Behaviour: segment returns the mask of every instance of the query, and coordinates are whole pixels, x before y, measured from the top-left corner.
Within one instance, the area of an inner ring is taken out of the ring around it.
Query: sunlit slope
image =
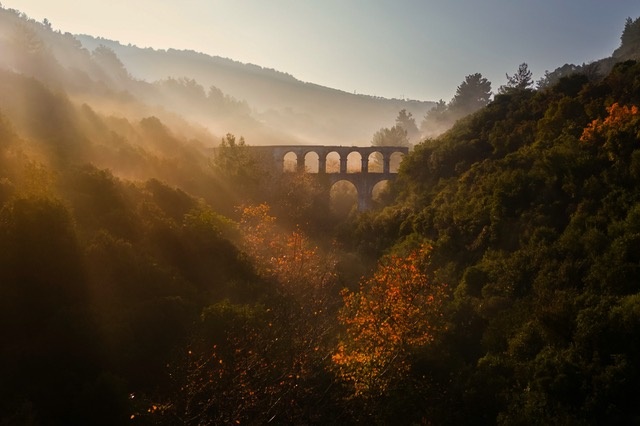
[[[298,141],[286,130],[272,128],[253,117],[250,109],[246,104],[224,94],[215,88],[205,89],[193,81],[183,79],[150,83],[134,78],[113,51],[105,47],[101,47],[91,52],[82,47],[79,41],[70,34],[52,30],[50,26],[33,20],[18,11],[0,8],[0,69],[36,79],[50,89],[65,93],[71,100],[81,103],[88,103],[96,110],[106,113],[138,119],[153,115],[165,121],[175,121],[220,135],[230,132],[243,134],[249,139],[261,144],[276,143],[294,143]]]
[[[87,49],[92,50],[101,45],[107,46],[114,51],[134,77],[149,81],[158,81],[171,77],[175,79],[184,77],[193,79],[206,88],[213,85],[236,99],[245,100],[253,110],[253,114],[256,118],[274,128],[288,129],[306,143],[345,144],[368,144],[374,132],[384,125],[390,125],[400,109],[405,109],[420,119],[435,103],[414,100],[390,99],[349,93],[298,80],[293,76],[275,70],[191,51],[142,49],[131,45],[127,46],[111,40],[81,35],[77,37]]]

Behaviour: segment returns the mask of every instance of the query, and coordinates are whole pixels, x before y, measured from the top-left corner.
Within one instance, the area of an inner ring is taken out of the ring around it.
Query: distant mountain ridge
[[[289,74],[251,64],[246,64],[232,60],[187,50],[142,48],[132,45],[124,45],[116,41],[85,35],[75,35],[85,48],[92,52],[101,45],[112,50],[134,78],[154,82],[169,78],[181,78],[192,79],[206,88],[213,86],[234,98],[248,103],[255,118],[273,128],[288,130],[305,143],[368,144],[374,132],[384,126],[391,125],[398,112],[404,108],[420,120],[436,103],[429,101],[391,99],[350,93],[300,81]]]

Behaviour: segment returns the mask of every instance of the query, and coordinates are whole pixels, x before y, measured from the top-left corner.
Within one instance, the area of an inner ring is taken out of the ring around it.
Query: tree
[[[632,41],[633,25],[634,23],[631,17],[627,17],[625,21],[625,25],[621,36],[621,45],[627,44],[631,42]]]
[[[420,127],[421,133],[423,137],[435,137],[439,135],[450,128],[452,124],[447,104],[444,100],[440,99],[433,108],[428,111],[422,121]]]
[[[396,118],[396,127],[399,127],[405,130],[407,134],[407,137],[410,142],[414,142],[418,140],[420,136],[420,133],[411,112],[407,112],[406,109],[402,109]]]
[[[237,140],[233,134],[228,133],[225,138],[222,138],[220,145],[216,150],[213,165],[214,169],[221,178],[224,179],[229,191],[233,194],[250,197],[257,194],[257,190],[264,173],[258,173],[258,163],[248,150],[243,137]],[[240,194],[237,194],[238,190],[240,190]]]
[[[410,142],[407,131],[399,125],[396,125],[390,128],[382,128],[374,134],[372,141],[372,146],[403,146],[407,147],[411,145]],[[378,164],[382,164],[382,156],[379,152],[374,154],[374,159]],[[392,158],[391,167],[394,168],[398,167],[397,158]],[[408,116],[413,122],[414,127],[415,125],[414,120],[409,112]]]
[[[625,25],[621,37],[621,46],[611,55],[615,58],[619,60],[637,59],[638,46],[640,46],[640,18],[637,18],[635,21],[630,18],[626,18]]]
[[[101,68],[101,69],[112,82],[118,84],[128,83],[130,80],[130,76],[124,65],[114,51],[110,48],[100,44],[92,53],[92,58]]]
[[[260,303],[238,304],[226,300],[204,308],[201,318],[201,333],[187,349],[185,359],[177,364],[174,375],[181,381],[178,392],[160,409],[180,419],[190,418],[193,424],[232,424],[239,423],[262,424],[273,422],[280,424],[318,424],[318,418],[327,416],[325,392],[331,383],[332,376],[327,366],[334,343],[332,331],[335,327],[334,305],[338,302],[335,271],[337,260],[333,253],[324,253],[300,231],[283,232],[267,204],[243,206],[239,226],[242,247],[265,288]]]
[[[448,105],[442,99],[430,110],[426,114],[421,124],[420,128],[423,137],[435,137],[447,130],[459,119],[480,109],[487,105],[490,101],[492,94],[491,87],[491,83],[479,73],[477,73],[466,76],[464,81],[457,87],[456,93]]]
[[[527,63],[523,63],[519,65],[518,69],[514,75],[510,76],[507,74],[505,74],[507,78],[507,83],[499,88],[499,93],[504,94],[516,91],[529,89],[533,85],[532,74],[528,67]]]
[[[477,73],[466,76],[464,81],[457,87],[456,93],[449,105],[449,109],[459,118],[462,116],[472,113],[485,106],[489,103],[492,94],[491,89],[491,83],[479,73]]]
[[[355,292],[343,291],[344,306],[338,318],[346,328],[346,333],[332,358],[335,368],[342,379],[353,386],[356,395],[371,396],[384,394],[394,382],[402,380],[411,367],[411,356],[414,351],[432,342],[436,333],[442,329],[442,304],[446,297],[446,285],[432,283],[424,271],[428,258],[428,249],[424,247],[405,256],[389,256],[383,259],[372,277],[361,282],[359,290]]]
[[[374,134],[372,141],[372,146],[409,146],[410,142],[409,141],[408,132],[402,126],[396,125],[390,128],[382,128]]]
[[[640,110],[636,105],[626,106],[619,105],[616,101],[607,109],[608,115],[604,120],[599,118],[592,121],[588,126],[584,128],[579,141],[592,145],[600,145],[610,161],[628,161],[633,151],[637,149],[637,137],[640,126]]]

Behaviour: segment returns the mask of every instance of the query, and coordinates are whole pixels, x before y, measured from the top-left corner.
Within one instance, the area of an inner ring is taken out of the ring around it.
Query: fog
[[[229,123],[230,131],[240,127],[246,131],[257,130],[265,135],[255,140],[246,138],[255,145],[288,143],[286,134],[295,144],[369,145],[374,132],[383,126],[391,125],[398,111],[405,109],[413,113],[415,117],[422,118],[435,102],[380,98],[349,93],[296,80],[293,76],[274,70],[190,51],[143,49],[85,35],[77,37],[87,49],[93,50],[105,45],[115,52],[134,78],[150,82],[160,82],[163,89],[169,89],[167,82],[171,83],[173,96],[179,95],[190,106],[185,109],[174,104],[170,107],[213,127],[213,122]],[[199,101],[207,91],[209,95],[211,103],[206,106]],[[225,103],[225,108],[221,110],[221,103]],[[219,104],[211,109],[212,103]]]

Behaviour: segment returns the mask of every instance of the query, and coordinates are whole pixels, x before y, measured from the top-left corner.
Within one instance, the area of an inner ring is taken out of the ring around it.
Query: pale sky
[[[189,49],[286,72],[301,80],[346,91],[386,97],[449,101],[466,75],[479,72],[491,81],[494,92],[506,81],[505,73],[513,74],[520,63],[527,62],[537,81],[545,72],[567,63],[581,64],[608,56],[618,47],[625,19],[640,17],[640,0],[257,0],[0,0],[4,7],[20,10],[39,22],[47,17],[55,30],[98,36],[144,47]]]

